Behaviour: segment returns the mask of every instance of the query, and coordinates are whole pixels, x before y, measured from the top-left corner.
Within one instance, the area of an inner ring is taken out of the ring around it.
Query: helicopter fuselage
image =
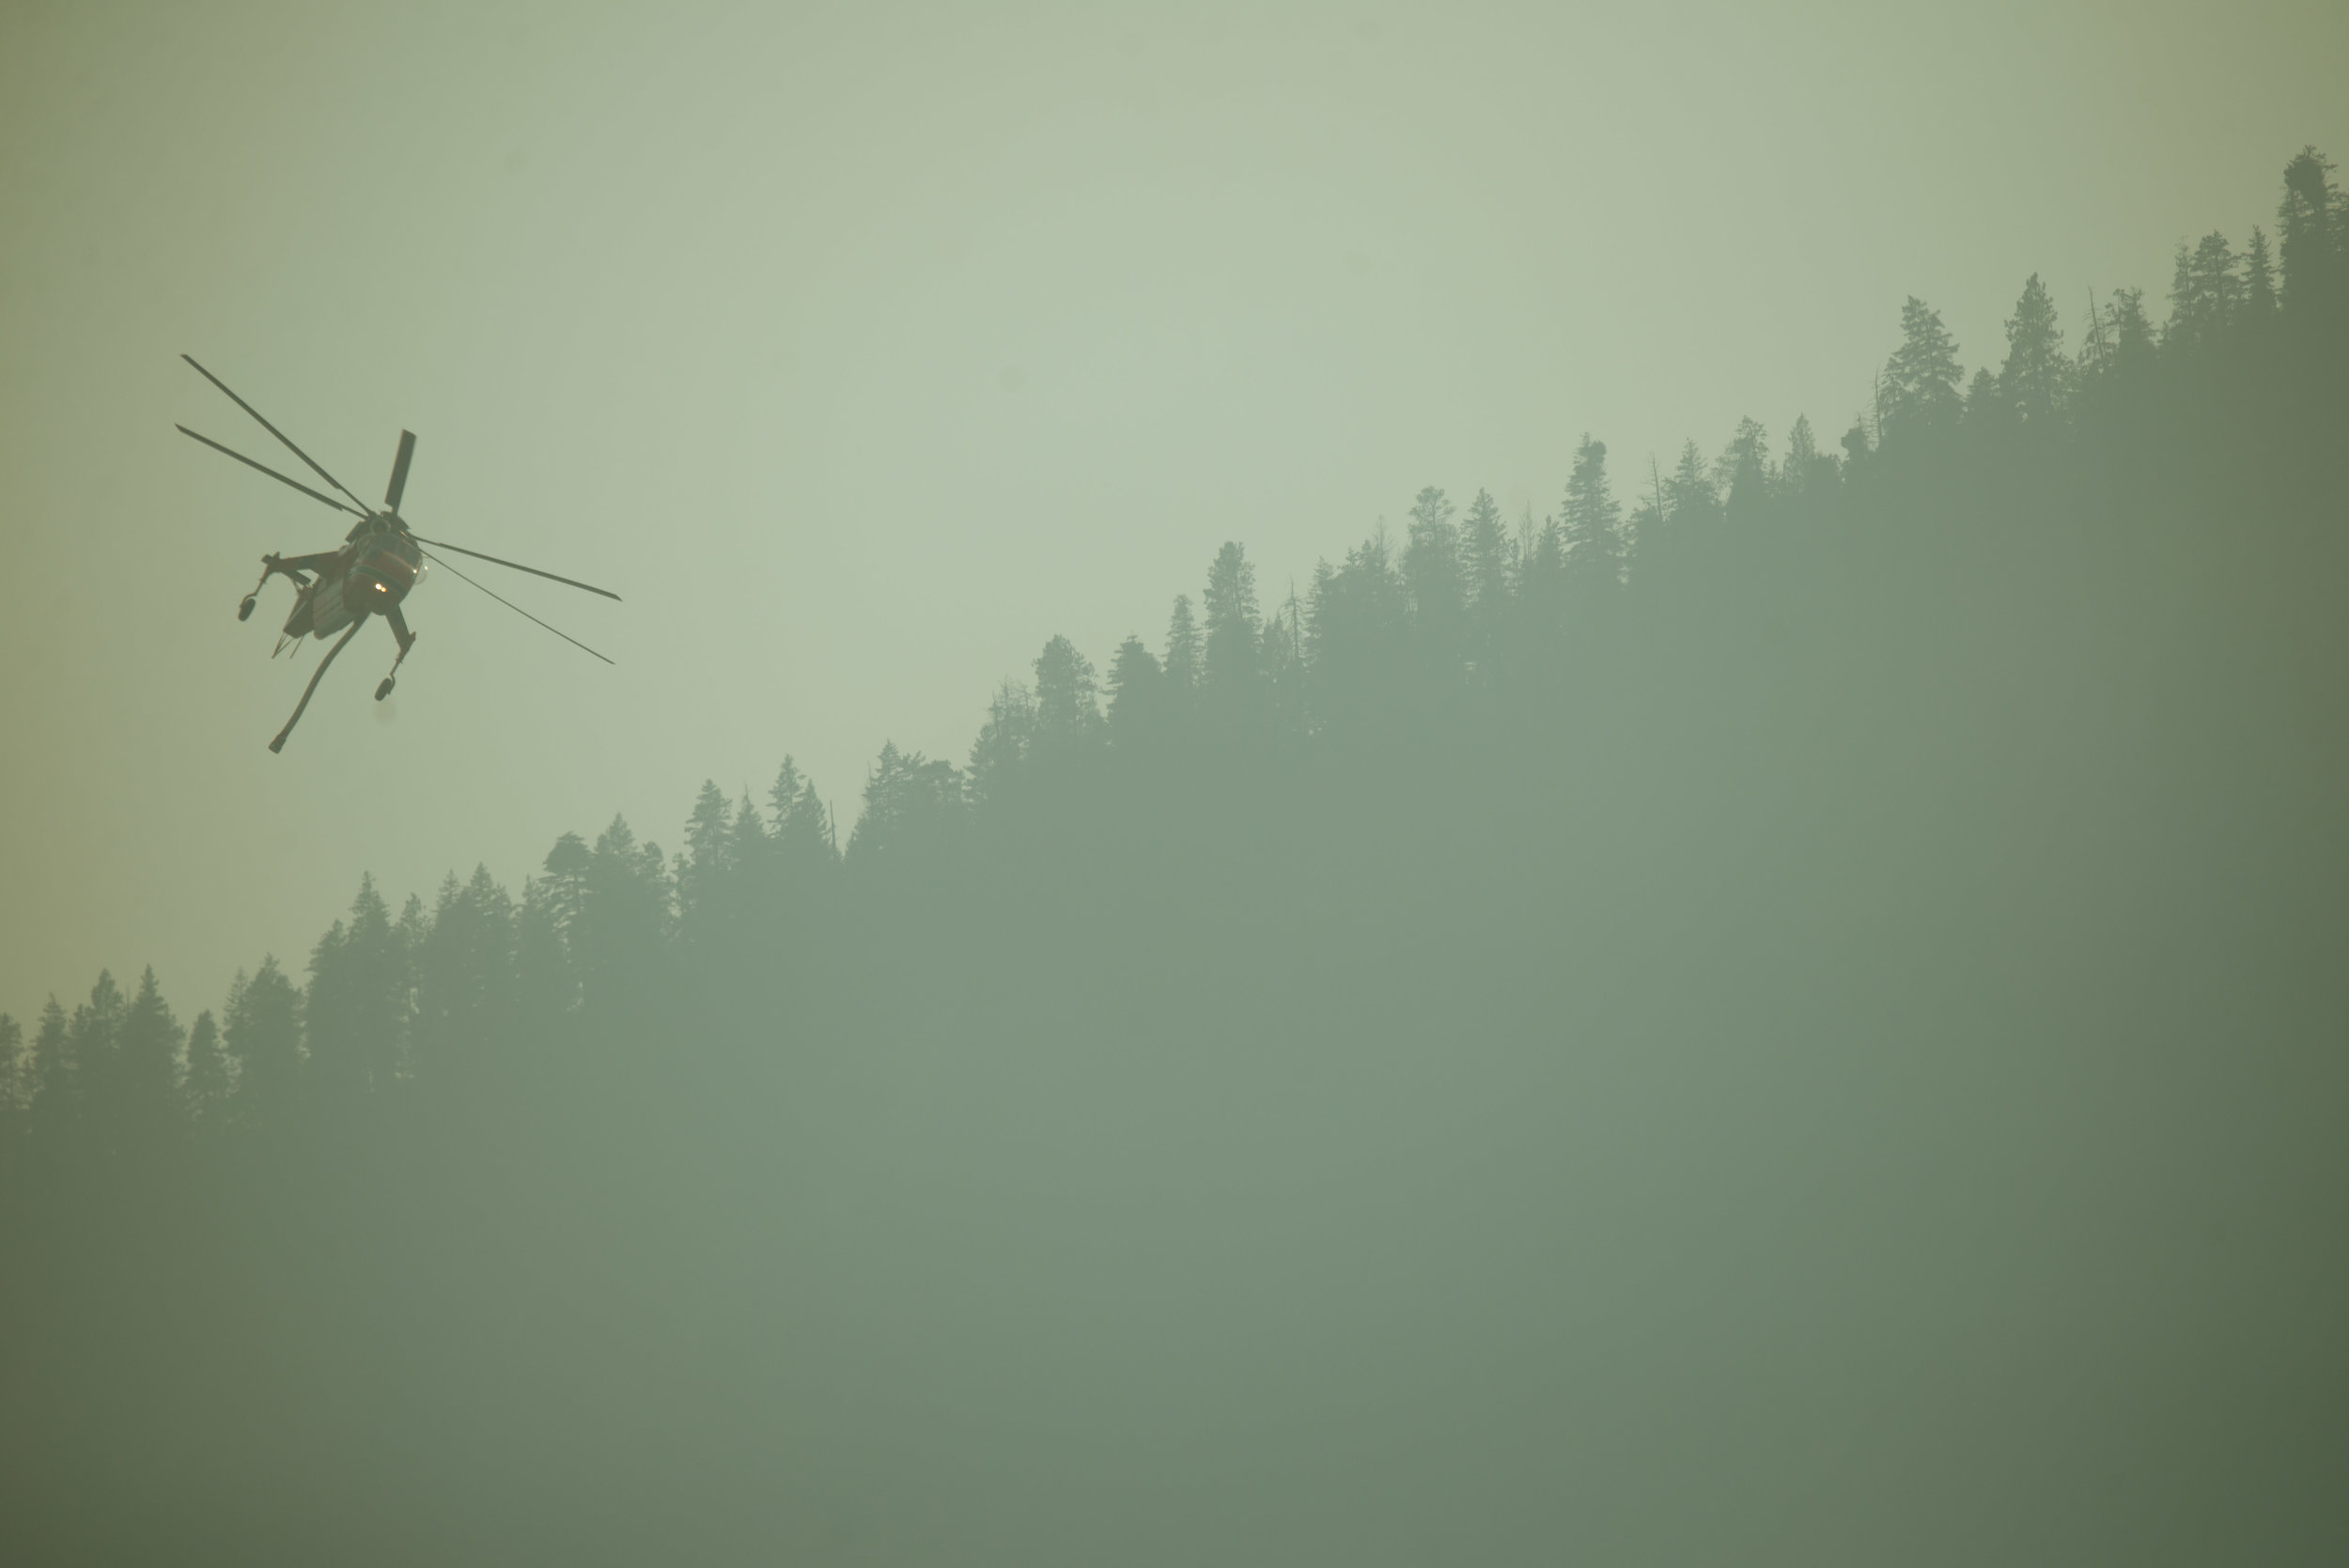
[[[319,579],[303,587],[283,629],[285,636],[326,638],[370,613],[385,613],[398,606],[413,586],[422,568],[421,551],[403,530],[379,515],[355,525],[343,549],[317,566]]]

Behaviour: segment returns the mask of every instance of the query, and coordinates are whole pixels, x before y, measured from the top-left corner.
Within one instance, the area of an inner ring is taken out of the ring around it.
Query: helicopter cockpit
[[[397,605],[423,571],[422,550],[404,533],[384,529],[364,543],[345,591],[352,609],[379,613]]]

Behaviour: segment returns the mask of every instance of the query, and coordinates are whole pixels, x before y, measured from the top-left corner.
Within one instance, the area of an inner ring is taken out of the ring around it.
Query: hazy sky
[[[185,1017],[271,948],[295,969],[369,869],[396,901],[480,860],[514,887],[566,829],[592,835],[617,812],[669,847],[702,779],[760,795],[789,750],[849,818],[882,739],[961,761],[993,683],[1063,631],[1101,665],[1128,630],[1159,644],[1172,595],[1196,589],[1218,543],[1242,540],[1270,600],[1434,484],[1548,512],[1585,429],[1610,442],[1619,487],[1691,435],[1711,454],[1749,412],[1779,442],[1798,411],[1831,443],[1862,404],[1911,291],[1942,308],[1969,366],[2003,351],[1999,325],[2028,272],[2041,272],[2076,331],[2089,288],[2164,288],[2178,239],[2271,223],[2282,163],[2307,141],[2349,160],[2349,7],[2323,3],[1299,7],[117,6],[0,3],[0,1007],[20,1015],[150,960]],[[421,438],[404,511],[420,532],[610,585],[622,606],[484,567],[475,575],[619,661],[607,669],[439,572],[408,601],[419,641],[390,703],[367,700],[393,650],[372,627],[343,654],[282,756],[265,751],[323,648],[268,662],[291,591],[274,583],[250,624],[233,618],[263,552],[330,549],[347,520],[180,438],[173,422],[295,466],[176,356],[201,358],[362,495],[380,495],[401,427]]]

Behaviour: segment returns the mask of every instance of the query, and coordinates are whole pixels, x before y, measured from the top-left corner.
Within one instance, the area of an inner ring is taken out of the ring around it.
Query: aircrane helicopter
[[[181,425],[179,432],[335,509],[359,518],[338,550],[287,557],[265,553],[261,578],[239,604],[238,620],[248,620],[272,576],[288,577],[298,595],[272,656],[309,636],[322,641],[339,630],[343,634],[324,655],[287,723],[268,747],[279,753],[327,668],[372,614],[383,618],[397,643],[394,665],[374,691],[379,703],[393,692],[397,670],[416,640],[402,613],[401,603],[430,561],[579,648],[609,663],[614,661],[510,602],[421,547],[464,554],[618,600],[621,596],[576,580],[413,534],[398,512],[417,438],[402,430],[382,507],[371,508],[192,356],[181,357],[259,424],[351,505],[301,483]]]

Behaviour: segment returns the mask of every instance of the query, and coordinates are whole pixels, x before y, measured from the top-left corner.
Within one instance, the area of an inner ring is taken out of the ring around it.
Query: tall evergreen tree
[[[1986,366],[1978,367],[1969,384],[1964,399],[1964,421],[1969,428],[1978,430],[2006,424],[2008,412],[1999,381]]]
[[[2182,241],[2176,250],[2170,296],[2172,311],[2162,336],[2165,347],[2195,347],[2213,341],[2229,328],[2236,318],[2243,296],[2243,282],[2236,274],[2236,259],[2223,232],[2212,231],[2190,251]]]
[[[150,1142],[169,1131],[178,1121],[179,1110],[179,1063],[185,1034],[162,994],[151,966],[148,966],[120,1020],[116,1049],[117,1068],[111,1079],[106,1115],[119,1132],[138,1142]]]
[[[2285,193],[2279,209],[2279,298],[2282,310],[2305,323],[2331,319],[2349,287],[2349,206],[2331,179],[2335,164],[2310,145],[2292,159],[2284,171]]]
[[[1163,668],[1169,693],[1176,711],[1186,710],[1200,688],[1204,659],[1201,636],[1195,622],[1189,596],[1180,594],[1174,599],[1168,630]]]
[[[212,1013],[209,1009],[200,1011],[188,1032],[182,1098],[189,1119],[207,1126],[220,1121],[227,1108],[234,1086],[232,1064],[223,1047],[220,1031]]]
[[[1108,679],[1110,698],[1106,724],[1112,744],[1122,747],[1147,746],[1162,733],[1165,720],[1166,676],[1161,666],[1137,635],[1129,635],[1119,646],[1112,660]]]
[[[591,1006],[621,1003],[639,1008],[656,1000],[648,989],[664,961],[675,917],[675,890],[665,860],[656,841],[638,841],[623,816],[616,815],[593,845],[585,876],[579,921],[569,934],[571,955],[579,970],[584,1001]]]
[[[26,1068],[31,1113],[27,1131],[54,1128],[56,1136],[67,1136],[67,1125],[72,1122],[77,1094],[69,1020],[61,1004],[53,993],[46,999],[34,1037]]]
[[[314,949],[303,1014],[308,1050],[321,1091],[345,1107],[389,1090],[403,1069],[412,999],[412,954],[403,926],[395,924],[370,876],[364,876],[347,923],[338,920]]]
[[[1769,458],[1766,431],[1759,422],[1744,416],[1715,464],[1714,478],[1725,509],[1731,519],[1741,519],[1757,511],[1768,498],[1774,479]]]
[[[1300,739],[1309,729],[1301,607],[1292,582],[1284,603],[1267,615],[1259,634],[1265,670],[1267,716],[1269,733],[1277,737]]]
[[[414,950],[415,1002],[412,1047],[417,1075],[428,1082],[454,1085],[466,1081],[483,1065],[482,1057],[499,1048],[499,1035],[516,1026],[509,1008],[515,986],[515,912],[512,899],[481,864],[468,882],[460,884],[451,873],[441,885],[429,927]]]
[[[2278,308],[2278,295],[2269,243],[2263,228],[2253,225],[2243,259],[2243,317],[2256,332],[2275,318]]]
[[[725,891],[735,873],[735,828],[732,804],[712,780],[705,780],[685,828],[685,847],[675,877],[680,922],[687,932],[695,932],[704,921],[728,913]]]
[[[1719,520],[1719,498],[1695,441],[1686,442],[1673,471],[1664,482],[1666,511],[1672,526],[1686,532]]]
[[[303,1058],[301,996],[272,955],[266,955],[249,980],[241,970],[232,984],[223,1012],[223,1041],[237,1063],[235,1104],[239,1120],[269,1127],[283,1126],[299,1113]]]
[[[34,1091],[29,1052],[25,1045],[22,1025],[8,1014],[0,1013],[0,1136],[14,1136],[16,1120],[31,1106]]]
[[[1480,488],[1461,523],[1460,553],[1465,593],[1474,619],[1485,625],[1496,625],[1504,611],[1512,565],[1510,544],[1496,502],[1487,490]]]
[[[1242,722],[1254,715],[1261,675],[1261,651],[1258,644],[1259,616],[1253,568],[1239,543],[1226,541],[1211,565],[1203,598],[1205,637],[1202,670],[1202,693],[1225,722]]]
[[[737,877],[747,886],[765,886],[771,867],[770,863],[773,843],[746,786],[735,808],[730,844],[730,858]]]
[[[2144,308],[2142,290],[2131,287],[2115,290],[2109,308],[2109,319],[2113,375],[2124,383],[2138,380],[2147,373],[2155,353],[2155,334],[2149,314]]]
[[[543,1043],[554,1034],[561,1020],[576,1007],[580,992],[578,974],[570,956],[566,935],[567,922],[552,877],[525,878],[522,895],[515,913],[514,991],[515,1030],[529,1043]]]
[[[851,863],[889,861],[912,862],[936,846],[949,840],[960,825],[965,790],[961,779],[950,762],[926,760],[920,752],[901,752],[887,740],[863,788],[863,809],[851,834],[847,854]]]
[[[582,835],[568,831],[560,835],[541,865],[547,908],[554,927],[568,949],[572,932],[583,911],[588,877],[595,857]]]
[[[1820,452],[1807,416],[1798,415],[1789,432],[1787,455],[1781,468],[1781,484],[1786,494],[1797,504],[1812,504],[1835,486],[1839,464],[1832,454]]]
[[[1049,640],[1034,663],[1035,708],[1035,746],[1040,756],[1062,758],[1081,753],[1098,744],[1103,732],[1096,668],[1066,637],[1057,635]]]
[[[102,969],[86,1000],[76,1005],[69,1024],[63,1051],[69,1093],[58,1108],[75,1121],[95,1108],[112,1106],[117,1098],[116,1077],[119,1069],[117,1050],[120,1028],[129,1003],[109,971]]]
[[[2008,417],[2027,429],[2045,430],[2056,427],[2068,411],[2073,364],[2065,350],[2055,303],[2035,272],[2027,280],[2013,315],[2004,322],[2009,350],[1999,378],[1999,392]]]
[[[1952,427],[1957,422],[1962,406],[1959,391],[1962,375],[1955,340],[1943,324],[1940,314],[1912,295],[1903,303],[1902,318],[1903,341],[1887,362],[1882,377],[1882,415],[1886,441],[1904,441],[1931,430]]]
[[[1622,508],[1612,496],[1605,468],[1607,446],[1585,433],[1578,444],[1560,518],[1565,552],[1564,568],[1574,591],[1585,598],[1610,592],[1621,584],[1626,553],[1621,526]]]
[[[967,761],[966,781],[973,800],[984,804],[1004,799],[1024,768],[1034,745],[1037,724],[1036,702],[1028,685],[1007,676],[999,683]]]
[[[1316,711],[1344,728],[1381,710],[1401,680],[1408,629],[1408,596],[1383,528],[1332,568],[1327,561],[1318,562],[1307,606],[1306,668]]]
[[[1459,532],[1450,520],[1455,509],[1442,489],[1432,486],[1422,489],[1409,510],[1410,520],[1401,566],[1411,601],[1413,627],[1424,671],[1433,673],[1448,687],[1464,655],[1468,592],[1463,577]]]
[[[829,813],[812,779],[802,774],[787,753],[770,795],[772,828],[771,834],[778,863],[786,883],[803,883],[836,862],[838,856]]]

